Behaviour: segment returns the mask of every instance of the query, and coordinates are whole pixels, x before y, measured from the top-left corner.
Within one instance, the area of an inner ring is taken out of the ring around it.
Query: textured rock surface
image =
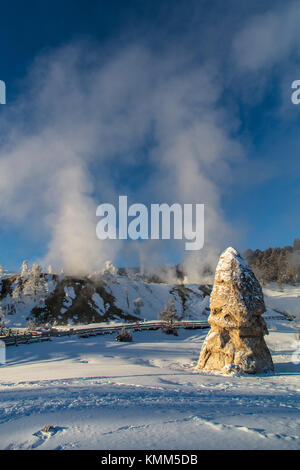
[[[213,370],[219,370],[225,373],[233,371],[243,371],[248,373],[265,372],[274,369],[271,356],[264,339],[264,335],[268,333],[265,321],[261,316],[266,310],[261,287],[250,267],[234,248],[229,247],[223,252],[216,269],[214,284],[210,300],[211,313],[208,320],[211,327],[202,347],[198,364],[198,369]]]

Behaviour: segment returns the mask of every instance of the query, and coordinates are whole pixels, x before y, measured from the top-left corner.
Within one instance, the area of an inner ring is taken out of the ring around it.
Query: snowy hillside
[[[68,325],[98,323],[115,321],[124,322],[139,320],[155,320],[172,297],[179,319],[201,320],[206,319],[209,313],[209,295],[211,291],[211,285],[189,284],[170,284],[144,277],[134,272],[119,271],[109,263],[105,271],[101,273],[94,273],[87,277],[75,278],[62,274],[43,273],[38,265],[34,264],[31,270],[25,262],[20,273],[2,272],[0,279],[0,316],[7,327],[26,327],[30,319],[37,325]],[[280,291],[274,282],[263,288],[267,310],[266,315],[283,317],[278,311],[286,311],[294,315],[300,315],[300,286],[283,285]]]
[[[270,310],[274,310],[285,311],[296,317],[300,321],[300,286],[299,284],[295,286],[284,284],[279,291],[276,283],[271,283],[264,287],[263,290],[266,304]]]
[[[95,273],[87,277],[75,278],[61,274],[43,273],[37,264],[30,270],[25,263],[20,274],[10,275],[6,273],[0,278],[0,286],[1,314],[7,327],[26,327],[30,319],[37,325],[43,325],[48,324],[55,325],[99,323],[105,321],[119,321],[148,320],[157,319],[158,315],[172,297],[179,318],[192,319],[202,319],[208,315],[210,286],[201,286],[197,284],[171,284],[150,280],[134,273],[125,273],[119,274],[117,269],[110,265],[104,273]]]

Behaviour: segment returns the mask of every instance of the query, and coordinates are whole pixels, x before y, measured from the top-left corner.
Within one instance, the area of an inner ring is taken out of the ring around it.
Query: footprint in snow
[[[33,443],[30,447],[31,449],[35,449],[40,446],[44,443],[51,437],[55,436],[57,433],[65,431],[68,428],[57,426],[45,426],[43,429],[33,434],[33,436],[37,438],[37,441]]]

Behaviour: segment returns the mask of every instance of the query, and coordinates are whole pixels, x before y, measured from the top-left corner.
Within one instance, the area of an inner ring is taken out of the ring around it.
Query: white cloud
[[[66,272],[81,273],[99,268],[107,258],[113,259],[122,247],[118,242],[100,242],[96,237],[95,211],[98,204],[120,194],[116,170],[122,165],[134,169],[137,157],[151,165],[154,175],[137,188],[127,187],[134,202],[197,202],[206,204],[206,238],[213,247],[222,246],[231,232],[221,213],[220,198],[230,176],[229,163],[241,157],[241,149],[231,138],[230,116],[219,106],[218,101],[222,89],[213,70],[194,61],[192,56],[172,51],[155,53],[142,46],[126,45],[118,48],[116,52],[86,43],[77,43],[60,49],[37,59],[29,75],[27,90],[16,105],[9,123],[11,130],[0,154],[0,215],[8,221],[31,230],[40,230],[42,236],[50,235],[49,249],[44,261],[58,267],[63,265]],[[151,151],[138,151],[150,134],[152,138]]]
[[[288,59],[291,54],[300,52],[299,37],[300,4],[296,1],[291,2],[284,2],[280,8],[270,9],[264,13],[253,17],[247,21],[235,38],[233,44],[234,53],[238,66],[253,71],[273,66],[282,61]]]

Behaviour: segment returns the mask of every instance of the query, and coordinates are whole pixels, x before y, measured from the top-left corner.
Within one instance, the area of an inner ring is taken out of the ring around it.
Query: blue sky
[[[118,194],[128,194],[133,202],[187,202],[206,203],[214,214],[208,221],[207,237],[221,250],[231,242],[240,250],[290,245],[300,234],[299,203],[299,136],[300,107],[291,104],[291,82],[300,78],[300,53],[297,22],[300,18],[300,9],[296,2],[262,1],[137,1],[46,1],[13,1],[1,6],[0,56],[1,60],[0,77],[7,85],[7,104],[0,107],[0,133],[2,170],[0,222],[1,263],[14,270],[24,258],[32,261],[38,259],[62,264],[69,259],[67,236],[69,232],[60,219],[71,212],[71,199],[84,211],[93,211],[93,202],[113,202]],[[141,261],[132,246],[121,249],[107,248],[107,258],[115,251],[116,264],[135,264]],[[179,262],[183,252],[164,244],[162,250],[166,256],[163,262]],[[92,213],[89,220],[74,218],[74,230],[81,234],[82,225],[95,227]],[[64,209],[57,198],[49,210],[49,197],[61,191]],[[65,191],[55,183],[66,176],[70,191]],[[86,149],[82,143],[90,137],[92,143]],[[74,253],[82,249],[74,238]],[[50,135],[60,143],[59,148],[54,147]],[[93,257],[92,247],[82,258]],[[198,170],[199,192],[193,169]],[[88,246],[90,233],[82,233]],[[56,100],[56,88],[64,112]],[[41,157],[31,155],[38,147]],[[98,89],[94,82],[97,78],[102,85]],[[192,172],[181,177],[189,166]],[[55,173],[61,164],[64,172]],[[28,167],[19,165],[28,159]],[[185,151],[190,152],[184,165]],[[193,148],[189,150],[191,134]],[[37,161],[43,162],[37,171]],[[101,132],[96,128],[101,121]]]

